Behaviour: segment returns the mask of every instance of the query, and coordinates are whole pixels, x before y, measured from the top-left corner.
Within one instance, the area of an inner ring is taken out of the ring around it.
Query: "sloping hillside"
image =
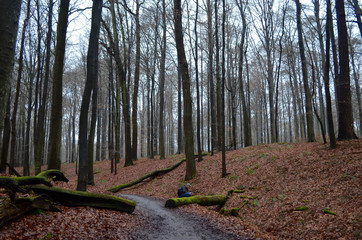
[[[203,207],[195,205],[180,207],[185,211],[199,214],[207,218],[219,228],[243,235],[264,239],[361,239],[362,201],[362,139],[338,143],[338,149],[329,150],[327,146],[317,143],[277,144],[255,146],[226,152],[228,177],[221,179],[221,153],[204,157],[203,161],[197,163],[197,177],[190,181],[193,194],[201,195],[218,194],[225,194],[232,189],[244,190],[243,193],[234,194],[228,201],[225,208],[241,207],[239,211],[240,218],[220,215],[215,207]],[[1,235],[18,237],[31,232],[35,238],[43,238],[47,236],[59,237],[74,236],[82,237],[81,228],[95,238],[111,236],[112,230],[115,238],[124,237],[144,224],[145,219],[141,219],[137,214],[131,215],[110,211],[87,208],[62,208],[63,212],[28,216],[3,228]],[[131,181],[154,170],[171,166],[181,159],[179,154],[163,160],[139,159],[134,166],[118,169],[117,175],[110,174],[110,160],[98,162],[94,164],[96,186],[90,186],[87,191],[102,192],[113,186]],[[185,162],[180,167],[165,175],[141,183],[128,189],[121,190],[120,193],[147,195],[163,199],[175,197],[179,185],[184,183]],[[61,167],[71,181],[57,186],[75,189],[77,177],[75,173],[74,164],[66,164]],[[67,228],[61,233],[56,229],[61,224]],[[104,227],[108,227],[107,231],[102,233]],[[69,232],[76,235],[65,235]],[[122,161],[118,166],[124,166]],[[31,225],[34,221],[39,224]]]

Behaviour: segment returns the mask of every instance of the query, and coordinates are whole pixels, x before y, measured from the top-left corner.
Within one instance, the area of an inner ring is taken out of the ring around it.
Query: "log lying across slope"
[[[155,177],[164,174],[173,170],[179,166],[184,162],[187,160],[185,159],[182,160],[176,164],[168,168],[157,170],[156,170],[145,175],[133,181],[124,184],[118,185],[107,190],[113,192],[117,192],[122,189],[130,187],[139,183],[148,178]]]
[[[196,195],[197,196],[178,198],[172,198],[167,200],[165,206],[166,207],[173,208],[185,205],[196,203],[203,206],[222,205],[224,205],[227,199],[228,198],[222,195],[212,195],[208,196]]]
[[[135,206],[135,202],[121,198],[111,195],[100,194],[87,192],[77,191],[73,191],[65,189],[53,187],[49,188],[44,186],[33,186],[32,189],[36,194],[39,194],[53,201],[65,206],[89,206],[97,208],[111,209],[125,212],[130,213],[134,212]]]

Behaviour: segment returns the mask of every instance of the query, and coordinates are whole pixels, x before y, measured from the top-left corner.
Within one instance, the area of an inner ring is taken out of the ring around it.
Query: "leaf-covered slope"
[[[224,208],[230,209],[240,207],[239,214],[241,218],[220,215],[214,207],[204,207],[196,205],[184,206],[180,209],[198,214],[210,219],[217,227],[243,235],[247,235],[267,239],[334,239],[341,238],[352,239],[361,237],[362,199],[361,181],[362,161],[362,139],[340,142],[336,150],[330,150],[320,143],[277,144],[254,146],[226,153],[228,177],[221,179],[221,155],[206,156],[202,162],[196,162],[197,172],[197,177],[189,182],[193,185],[190,189],[194,194],[201,195],[227,194],[230,189],[244,189],[243,193],[233,195]],[[110,174],[110,161],[96,162],[94,166],[96,187],[89,186],[87,190],[101,193],[116,185],[129,182],[157,169],[161,169],[174,164],[181,160],[184,156],[179,155],[169,157],[164,160],[151,160],[140,158],[133,166],[118,169],[118,175]],[[119,193],[148,195],[164,199],[176,197],[177,189],[183,182],[186,168],[182,165],[171,172],[123,190]],[[125,236],[135,229],[141,222],[137,213],[131,217],[124,215],[117,215],[116,219],[127,225],[127,230],[116,236]],[[92,225],[111,224],[108,217],[96,217],[99,211],[88,208],[79,208],[80,215],[88,213],[88,223]],[[70,183],[56,183],[57,186],[75,189],[77,177],[74,173],[74,164],[66,164],[61,167],[69,179]],[[32,221],[39,221],[36,215],[25,218],[1,230],[7,233],[19,229],[21,225],[28,224]],[[84,221],[84,216],[78,219],[75,215],[67,226],[72,232],[72,225],[81,226]],[[57,213],[56,218],[64,218],[62,224],[67,224],[69,214]],[[54,224],[48,217],[43,227]],[[327,214],[325,208],[337,215]],[[122,160],[118,166],[123,166]]]

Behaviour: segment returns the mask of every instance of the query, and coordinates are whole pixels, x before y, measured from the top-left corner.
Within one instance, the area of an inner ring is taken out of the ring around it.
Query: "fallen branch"
[[[57,202],[65,206],[92,206],[90,207],[109,209],[121,211],[129,213],[133,212],[135,208],[135,202],[121,198],[111,195],[109,195],[94,193],[78,191],[73,191],[65,189],[53,187],[52,188],[41,186],[33,186],[32,189],[36,194],[39,194],[46,198],[48,198],[52,201]]]
[[[196,195],[196,196],[180,198],[172,198],[167,200],[165,206],[166,207],[173,208],[185,205],[196,203],[203,206],[222,205],[224,205],[227,199],[225,196],[221,195],[216,195],[206,196]]]
[[[182,160],[176,164],[168,168],[157,170],[156,170],[141,177],[133,181],[124,184],[118,185],[107,190],[115,193],[122,189],[130,187],[139,183],[148,178],[159,176],[173,170],[179,166],[184,162],[187,160],[185,159]]]
[[[10,171],[11,172],[15,175],[19,177],[20,176],[22,175],[16,171],[9,163],[6,163],[6,164],[8,167]]]

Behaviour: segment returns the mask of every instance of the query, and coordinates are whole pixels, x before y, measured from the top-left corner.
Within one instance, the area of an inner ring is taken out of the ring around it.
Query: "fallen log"
[[[157,170],[156,170],[145,175],[135,180],[128,183],[123,184],[112,187],[113,188],[108,189],[108,191],[116,193],[117,192],[122,189],[130,187],[139,183],[148,178],[159,176],[173,170],[182,164],[182,163],[186,161],[186,159],[184,159],[182,160],[176,164],[168,168]]]
[[[9,177],[3,176],[1,177],[0,178],[0,188],[4,188],[8,194],[11,201],[13,204],[15,201],[15,197],[17,192],[26,193],[27,191],[26,189],[21,186],[39,184],[43,184],[48,186],[52,186],[50,182],[47,179],[39,177],[34,177],[29,176],[21,177]]]
[[[31,187],[35,194],[39,194],[48,199],[48,198],[52,201],[57,202],[65,206],[89,206],[97,208],[109,209],[121,211],[129,213],[133,212],[135,208],[135,202],[121,198],[111,195],[109,195],[94,193],[78,191],[73,191],[65,189],[53,187],[51,188],[43,186],[38,185]]]
[[[180,198],[172,198],[167,200],[165,206],[166,207],[173,208],[178,207],[184,205],[192,204],[196,203],[203,206],[222,205],[224,205],[227,199],[225,196],[221,195],[212,195],[208,196],[196,195],[196,196]]]
[[[12,203],[14,203],[16,194],[16,192],[20,192],[25,193],[27,192],[26,188],[21,187],[24,186],[42,184],[51,187],[52,185],[48,178],[50,178],[54,181],[62,181],[67,182],[69,181],[61,171],[57,170],[47,170],[42,172],[35,176],[24,176],[10,177],[4,176],[0,177],[0,188],[5,188],[7,191],[9,196]]]
[[[16,199],[14,203],[13,203],[9,201],[5,201],[2,205],[1,203],[0,212],[0,228],[10,222],[17,219],[25,214],[34,210],[39,209],[50,211],[59,211],[59,209],[55,207],[52,203],[45,199],[40,196],[34,196],[36,197],[26,198],[20,198]]]

